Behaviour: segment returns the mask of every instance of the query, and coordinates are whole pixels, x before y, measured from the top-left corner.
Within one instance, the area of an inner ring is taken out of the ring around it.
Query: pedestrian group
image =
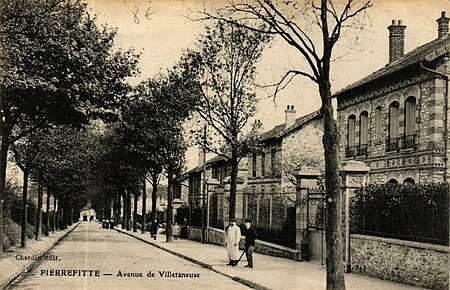
[[[233,266],[237,266],[237,265],[245,252],[246,254],[248,264],[244,267],[253,268],[253,252],[255,247],[256,233],[255,229],[253,228],[249,219],[245,219],[245,223],[244,223],[246,230],[245,244],[245,248],[240,257],[238,259],[239,244],[241,237],[241,232],[240,228],[236,223],[236,219],[230,219],[229,225],[226,229],[226,243],[227,251],[229,262],[227,265]]]

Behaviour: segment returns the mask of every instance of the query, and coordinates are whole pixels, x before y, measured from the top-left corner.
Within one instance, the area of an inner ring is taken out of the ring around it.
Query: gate
[[[326,217],[326,198],[325,189],[308,189],[307,221],[308,229],[308,241],[309,261],[315,261],[324,264],[326,255],[325,233]]]

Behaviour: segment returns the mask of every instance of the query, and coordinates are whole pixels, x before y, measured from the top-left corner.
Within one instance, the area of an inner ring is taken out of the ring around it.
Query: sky
[[[117,27],[118,33],[115,42],[116,49],[128,49],[133,48],[142,53],[140,63],[141,76],[130,83],[136,83],[166,70],[175,64],[184,50],[191,47],[202,32],[206,23],[202,21],[191,21],[196,17],[195,10],[202,10],[204,6],[210,9],[221,6],[223,2],[197,0],[85,0],[93,14],[97,15],[99,23],[106,23],[112,27]],[[388,61],[388,27],[392,20],[402,20],[407,27],[405,31],[405,53],[436,38],[438,33],[436,19],[440,17],[441,10],[450,15],[450,0],[372,0],[373,6],[368,10],[363,20],[364,29],[350,30],[337,46],[335,56],[344,56],[333,62],[332,75],[332,91],[335,92],[386,65]],[[284,110],[288,104],[295,106],[298,118],[320,108],[320,102],[316,85],[304,78],[296,78],[287,89],[280,92],[275,100],[271,97],[273,89],[258,90],[258,96],[261,100],[258,105],[259,110],[255,117],[263,122],[263,130],[269,130],[274,126],[284,122]],[[301,68],[303,64],[298,53],[276,37],[264,54],[257,68],[257,83],[264,85],[277,83],[287,70]],[[197,164],[197,148],[189,148],[187,155],[187,167],[191,168]]]

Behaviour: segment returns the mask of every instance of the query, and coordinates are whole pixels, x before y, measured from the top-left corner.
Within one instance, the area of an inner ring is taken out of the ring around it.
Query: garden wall
[[[351,259],[351,268],[352,272],[373,277],[426,288],[439,289],[449,289],[449,271],[448,267],[450,250],[448,246],[437,245],[386,238],[362,235],[350,235]]]

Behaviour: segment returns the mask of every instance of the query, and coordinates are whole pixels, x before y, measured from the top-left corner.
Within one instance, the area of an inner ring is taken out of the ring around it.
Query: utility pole
[[[203,182],[202,187],[202,243],[206,243],[207,232],[206,217],[206,185],[207,187],[206,178],[206,129],[207,129],[206,125],[204,125],[203,144],[203,149],[202,147],[203,153],[203,168],[202,173],[203,177],[202,182]]]

